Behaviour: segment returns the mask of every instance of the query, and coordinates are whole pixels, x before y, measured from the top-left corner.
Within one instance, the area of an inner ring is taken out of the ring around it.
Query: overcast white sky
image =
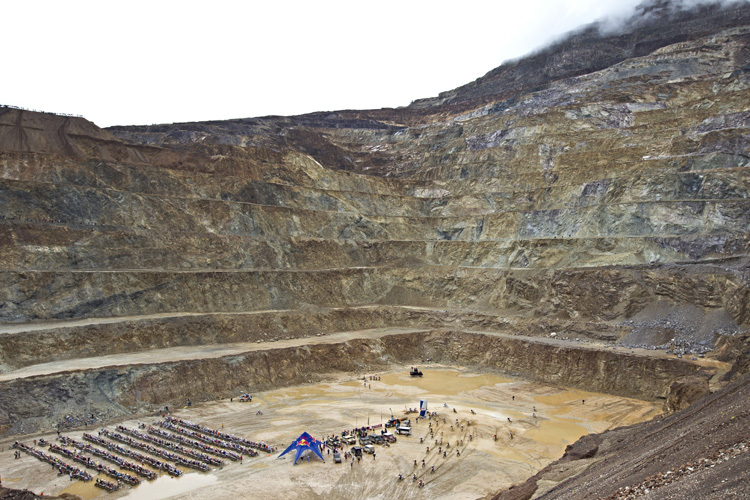
[[[0,103],[47,111],[82,115],[101,126],[209,120],[270,115],[290,115],[316,111],[406,106],[414,99],[433,96],[476,79],[508,59],[519,57],[550,42],[562,33],[606,16],[624,16],[643,0],[529,0],[461,1],[374,0],[148,1],[7,0],[0,3],[3,74],[0,80]]]

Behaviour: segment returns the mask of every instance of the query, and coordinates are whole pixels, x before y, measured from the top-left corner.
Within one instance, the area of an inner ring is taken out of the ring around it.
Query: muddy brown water
[[[421,379],[408,376],[408,367],[397,372],[348,375],[324,383],[286,388],[255,394],[252,403],[222,400],[181,409],[175,415],[218,429],[269,443],[279,448],[277,453],[244,460],[244,464],[230,463],[208,474],[190,473],[178,479],[163,476],[152,482],[110,494],[84,483],[64,481],[27,454],[20,460],[12,460],[12,451],[4,451],[0,475],[19,479],[11,486],[48,494],[73,493],[85,499],[104,498],[160,499],[167,498],[191,499],[204,498],[233,499],[249,492],[274,496],[274,492],[303,499],[332,498],[416,498],[475,499],[525,479],[562,454],[566,446],[585,434],[634,423],[656,416],[659,411],[655,403],[521,381],[487,373],[477,373],[453,367],[420,367],[425,374]],[[316,458],[293,465],[293,457],[277,460],[278,454],[305,430],[318,438],[358,426],[382,424],[392,415],[403,417],[407,408],[418,408],[420,399],[428,400],[428,410],[438,412],[439,418],[415,422],[416,413],[408,414],[413,424],[413,436],[400,436],[392,447],[376,447],[376,457],[367,456],[359,463],[334,464],[325,451],[326,463]],[[419,489],[411,479],[396,481],[398,473],[410,479],[414,473],[426,483]],[[447,450],[445,458],[435,449]],[[72,432],[73,437],[80,437],[81,432]],[[369,380],[371,374],[381,379]]]

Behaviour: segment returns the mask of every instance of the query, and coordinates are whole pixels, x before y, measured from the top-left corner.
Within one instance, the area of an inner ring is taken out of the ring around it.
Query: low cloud
[[[711,1],[701,0],[648,0],[636,6],[631,12],[608,15],[596,23],[602,35],[610,35],[627,32],[642,25],[658,20],[664,20],[673,19],[683,14],[690,13],[699,9],[708,9],[723,8],[733,6],[739,6],[750,3],[748,0],[715,0]]]

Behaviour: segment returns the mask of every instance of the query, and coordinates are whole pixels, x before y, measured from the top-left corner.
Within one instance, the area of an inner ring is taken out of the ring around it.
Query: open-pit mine
[[[743,1],[674,9],[669,2],[647,2],[621,32],[604,34],[592,25],[531,56],[502,65],[469,84],[401,108],[102,129],[85,119],[0,106],[0,499],[69,494],[85,498],[241,498],[251,490],[263,498],[610,498],[749,498],[750,439],[750,3]],[[322,459],[278,455],[305,431],[327,444]],[[390,418],[410,419],[410,430],[390,442],[377,438]],[[372,445],[336,441],[356,427],[376,441]],[[425,417],[417,418],[420,399],[429,403]],[[370,446],[361,457],[349,456],[355,446]],[[343,463],[333,461],[333,448],[342,449]]]

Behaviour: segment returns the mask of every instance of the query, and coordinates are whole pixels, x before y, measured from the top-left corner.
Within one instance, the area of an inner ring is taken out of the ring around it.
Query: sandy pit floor
[[[487,373],[475,373],[455,367],[422,367],[424,378],[410,378],[407,367],[399,372],[346,376],[325,383],[287,388],[255,394],[252,403],[224,400],[195,405],[176,411],[173,416],[278,447],[279,451],[271,455],[264,454],[205,473],[189,472],[177,479],[162,475],[157,480],[109,494],[93,486],[58,476],[50,466],[26,454],[16,461],[7,441],[2,443],[0,470],[4,486],[48,494],[71,493],[86,499],[101,498],[156,499],[237,499],[252,495],[261,498],[337,499],[372,498],[476,499],[520,482],[563,454],[565,447],[583,435],[652,418],[661,410],[653,403],[515,380]],[[413,435],[400,437],[391,447],[376,446],[376,456],[365,455],[361,462],[335,464],[325,450],[325,464],[316,457],[293,464],[292,452],[279,460],[277,455],[305,430],[318,439],[358,426],[383,424],[391,416],[404,417],[406,408],[418,408],[420,399],[427,399],[430,412],[437,412],[439,417],[414,423],[416,414],[410,414]],[[414,474],[426,484],[422,489],[411,479]],[[80,439],[82,431],[66,433]],[[44,437],[53,442],[54,433]],[[370,376],[380,376],[380,380],[369,380]],[[135,420],[123,424],[135,427]],[[437,451],[448,449],[446,457]],[[396,480],[400,472],[405,480]]]

